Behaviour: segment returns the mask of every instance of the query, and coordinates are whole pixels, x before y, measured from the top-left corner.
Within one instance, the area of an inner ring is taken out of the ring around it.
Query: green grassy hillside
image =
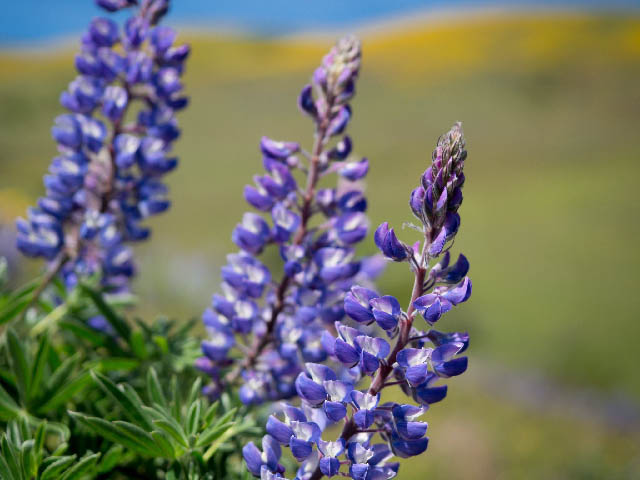
[[[374,225],[389,218],[396,227],[409,220],[408,195],[428,161],[435,141],[456,119],[464,121],[469,153],[461,233],[455,248],[470,257],[475,297],[446,321],[472,333],[470,378],[453,381],[451,400],[431,411],[432,453],[418,462],[415,477],[492,479],[637,478],[640,474],[640,455],[630,436],[608,422],[607,411],[595,410],[593,419],[578,418],[568,406],[565,412],[545,403],[550,397],[541,392],[539,409],[521,405],[501,389],[499,378],[487,383],[473,365],[474,357],[547,379],[580,394],[626,399],[637,406],[640,400],[640,377],[637,373],[640,307],[639,282],[640,201],[636,191],[640,175],[640,87],[640,17],[552,16],[543,14],[441,21],[389,31],[368,31],[363,38],[364,62],[351,130],[357,153],[370,157],[370,215]],[[229,233],[245,209],[240,188],[262,167],[257,143],[262,135],[311,143],[311,125],[296,112],[296,95],[328,45],[328,40],[268,41],[197,35],[186,83],[194,104],[180,117],[185,134],[178,145],[182,165],[170,178],[174,208],[154,222],[154,241],[138,248],[143,273],[136,287],[143,300],[142,311],[186,315],[198,315],[219,283],[217,269],[232,246]],[[72,77],[70,52],[24,53],[6,52],[0,56],[0,218],[9,221],[41,192],[41,176],[55,149],[48,133],[53,117],[59,112],[58,95]],[[380,289],[406,298],[409,280],[405,268],[391,264]]]

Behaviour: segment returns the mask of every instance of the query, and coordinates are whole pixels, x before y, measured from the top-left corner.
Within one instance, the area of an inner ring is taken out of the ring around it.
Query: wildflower
[[[54,159],[44,180],[46,195],[38,200],[38,207],[29,209],[27,219],[18,219],[17,247],[27,256],[45,258],[54,274],[61,272],[68,286],[73,286],[80,276],[99,274],[104,286],[114,290],[127,289],[129,280],[136,272],[130,243],[147,239],[150,233],[141,223],[147,218],[165,211],[170,204],[162,177],[176,167],[178,161],[170,155],[172,144],[180,135],[174,115],[187,105],[180,80],[189,51],[188,45],[174,45],[175,32],[158,24],[168,8],[168,0],[147,0],[134,10],[123,26],[106,17],[94,18],[82,39],[82,51],[76,56],[75,64],[79,74],[61,95],[60,102],[70,112],[57,117],[51,133],[58,146],[59,156]],[[109,13],[135,6],[137,2],[130,0],[97,0],[97,4]],[[125,124],[126,114],[134,104],[140,106],[137,119]]]
[[[458,356],[468,347],[468,333],[441,333],[429,327],[455,306],[465,302],[471,295],[471,283],[466,274],[469,268],[467,258],[461,255],[455,264],[449,265],[448,245],[458,231],[459,223],[458,209],[461,201],[462,168],[466,153],[460,125],[456,125],[438,141],[432,164],[422,176],[421,184],[411,195],[410,207],[421,222],[422,241],[411,248],[398,239],[386,222],[376,230],[375,243],[386,258],[409,263],[415,283],[407,310],[403,311],[397,299],[360,286],[353,286],[344,298],[344,310],[353,321],[351,327],[339,321],[335,323],[336,337],[325,331],[322,341],[328,356],[346,368],[339,375],[350,374],[351,381],[347,383],[332,369],[322,364],[308,363],[296,379],[296,388],[304,408],[320,411],[328,422],[344,424],[338,439],[324,439],[325,426],[307,427],[315,433],[306,439],[304,458],[319,458],[314,471],[305,466],[303,478],[310,480],[341,475],[357,480],[390,479],[397,475],[399,463],[387,462],[392,456],[407,458],[422,454],[428,447],[427,424],[419,419],[431,405],[445,398],[448,386],[439,384],[439,380],[462,374],[467,369],[467,357]],[[380,404],[381,391],[396,384],[409,396],[409,403],[392,402]],[[269,431],[277,431],[283,445],[287,444],[288,431],[272,422]],[[420,332],[414,325],[421,315],[426,321],[428,332]],[[394,342],[393,347],[380,336],[381,331]],[[352,413],[348,413],[346,405],[350,405]],[[375,443],[378,436],[383,443]]]

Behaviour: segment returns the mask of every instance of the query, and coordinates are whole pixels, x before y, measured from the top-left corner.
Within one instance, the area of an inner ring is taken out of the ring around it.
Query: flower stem
[[[422,295],[424,291],[424,281],[427,270],[426,266],[426,262],[422,262],[414,269],[414,283],[410,302],[407,311],[406,317],[401,320],[398,339],[393,350],[385,363],[380,366],[369,388],[368,393],[372,395],[376,395],[387,385],[386,380],[393,371],[393,365],[396,361],[397,354],[409,343],[412,324],[415,309],[413,305],[416,299]],[[340,438],[347,441],[354,435],[361,432],[355,424],[355,423],[352,415],[344,426]],[[318,466],[309,480],[319,480],[323,475]],[[426,251],[427,241],[423,250]]]
[[[256,336],[248,354],[243,361],[239,364],[224,377],[224,385],[231,385],[238,380],[243,370],[252,368],[261,354],[274,340],[273,335],[278,317],[284,308],[286,292],[292,280],[291,276],[284,274],[277,288],[276,297],[266,329],[265,333],[261,338]],[[319,179],[320,158],[326,141],[326,133],[329,121],[323,120],[318,125],[316,132],[309,168],[306,187],[303,193],[303,202],[300,209],[301,213],[301,221],[292,243],[298,245],[302,243],[308,231],[308,223],[313,214],[312,209],[316,186]]]

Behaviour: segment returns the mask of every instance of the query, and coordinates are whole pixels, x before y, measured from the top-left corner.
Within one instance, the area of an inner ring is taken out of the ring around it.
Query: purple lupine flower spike
[[[256,212],[246,213],[233,232],[232,239],[242,252],[228,256],[229,263],[221,269],[225,296],[215,295],[212,303],[215,319],[207,312],[203,318],[211,339],[203,343],[203,354],[214,366],[200,360],[198,367],[215,373],[207,394],[213,396],[240,380],[240,399],[246,403],[260,403],[299,396],[311,405],[328,404],[322,412],[326,422],[345,417],[352,387],[343,376],[345,368],[332,371],[313,366],[329,357],[322,335],[345,315],[344,297],[355,283],[369,284],[379,270],[370,260],[357,257],[354,247],[367,236],[369,225],[366,216],[367,200],[356,181],[368,174],[368,159],[350,159],[354,143],[344,133],[353,114],[349,102],[354,94],[360,63],[360,42],[353,37],[344,37],[325,57],[313,76],[311,84],[304,87],[298,99],[300,110],[312,119],[315,129],[315,142],[308,151],[298,142],[261,137],[259,148],[265,172],[253,177],[253,183],[244,188],[244,198]],[[312,455],[317,430],[299,418],[283,426],[270,419],[269,433],[281,443],[291,445],[294,456],[303,462],[303,476],[314,472],[319,460]],[[356,362],[370,368],[378,364],[385,347],[361,337],[350,346],[356,353]],[[283,274],[278,279],[257,257],[271,247],[277,248],[283,261]],[[254,460],[255,448],[248,451],[252,474],[261,475],[265,467],[271,476],[280,473]],[[339,186],[318,189],[319,178],[337,173]],[[335,469],[335,461],[326,468]],[[244,353],[235,354],[235,347]]]
[[[150,233],[141,223],[148,217],[165,211],[169,206],[167,187],[162,182],[162,176],[176,167],[177,161],[171,154],[172,143],[181,135],[174,115],[187,105],[180,80],[189,51],[188,45],[174,46],[175,31],[158,25],[168,6],[168,0],[144,0],[122,25],[103,17],[94,19],[82,39],[82,51],[76,56],[75,63],[79,75],[61,95],[60,102],[70,112],[56,118],[52,133],[61,154],[54,159],[44,181],[47,195],[38,200],[38,208],[28,210],[28,220],[18,220],[17,246],[26,256],[46,258],[53,276],[61,272],[68,286],[73,286],[79,277],[99,273],[104,286],[112,290],[128,289],[128,281],[136,271],[129,243],[147,239]],[[135,0],[96,0],[97,4],[109,13],[138,5]],[[137,119],[125,124],[126,113],[132,108],[138,111]]]
[[[441,319],[447,312],[469,299],[472,284],[467,276],[470,264],[462,254],[452,265],[448,249],[459,228],[458,210],[462,199],[463,166],[466,155],[460,124],[456,124],[438,143],[431,165],[422,176],[421,183],[411,194],[410,207],[421,223],[422,240],[411,247],[401,241],[385,221],[377,230],[373,240],[387,259],[408,262],[414,277],[414,286],[405,312],[395,297],[383,295],[363,286],[353,286],[344,298],[344,309],[350,322],[337,321],[335,325],[336,337],[325,331],[321,340],[330,360],[347,369],[339,372],[317,363],[306,364],[306,371],[297,375],[296,386],[304,408],[320,412],[326,420],[318,428],[322,431],[333,422],[343,424],[339,438],[308,437],[304,446],[305,462],[298,472],[298,479],[315,480],[325,477],[347,476],[355,480],[390,479],[398,475],[399,463],[389,461],[392,457],[407,458],[422,454],[428,448],[427,423],[420,420],[431,404],[444,400],[448,389],[440,381],[463,373],[467,367],[467,358],[459,355],[468,348],[469,335],[465,333],[445,333],[432,329],[431,325]],[[282,422],[269,421],[268,432],[279,437],[282,445],[297,448],[289,428]],[[406,403],[389,402],[380,404],[381,391],[395,384],[408,396]],[[426,332],[419,331],[413,323],[425,320]],[[393,341],[392,347],[383,336]]]

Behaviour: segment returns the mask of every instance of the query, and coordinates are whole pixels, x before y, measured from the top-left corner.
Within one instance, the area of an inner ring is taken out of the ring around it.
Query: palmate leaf
[[[189,448],[189,442],[187,437],[181,425],[171,416],[167,416],[166,418],[158,419],[153,421],[155,426],[163,431],[176,441],[180,445],[185,448]]]
[[[92,371],[94,379],[101,389],[119,404],[120,410],[127,421],[117,419],[109,420],[76,412],[69,412],[72,418],[96,435],[124,448],[143,458],[154,458],[156,465],[162,465],[157,461],[164,459],[166,468],[162,468],[166,478],[170,478],[169,471],[177,478],[205,479],[211,467],[210,462],[217,451],[235,435],[244,432],[251,421],[244,420],[239,424],[234,420],[238,409],[231,408],[218,418],[221,405],[219,401],[209,406],[200,393],[201,384],[200,380],[195,381],[186,396],[180,395],[177,381],[173,381],[171,391],[165,392],[154,369],[148,370],[146,390],[150,405],[145,403],[128,384],[117,385],[104,375]]]
[[[0,479],[5,480],[51,480],[55,479],[72,480],[78,480],[88,478],[93,473],[96,462],[101,454],[89,452],[76,463],[76,455],[60,456],[63,449],[59,448],[50,456],[45,447],[46,432],[50,430],[47,422],[41,422],[35,430],[35,434],[31,436],[31,430],[28,419],[22,418],[18,420],[9,422],[4,433],[0,436]]]

